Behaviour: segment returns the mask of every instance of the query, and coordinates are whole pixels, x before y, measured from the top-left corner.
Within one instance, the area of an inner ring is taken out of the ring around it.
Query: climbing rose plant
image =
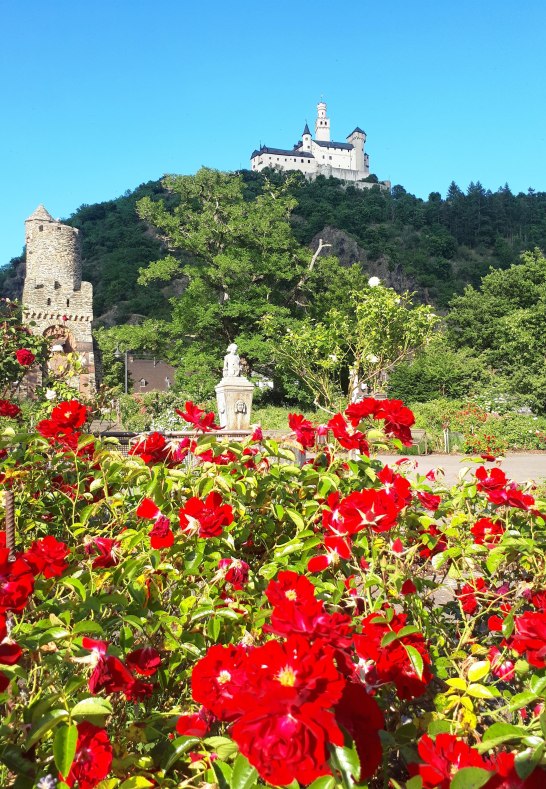
[[[219,440],[213,417],[189,402],[179,416],[195,432],[173,441],[158,433],[138,438],[127,458],[112,443],[85,434],[89,410],[75,399],[54,404],[32,434],[6,429],[0,442],[0,482],[14,496],[17,515],[17,549],[0,545],[0,701],[4,707],[0,739],[1,786],[73,789],[217,786],[221,789],[251,789],[256,785],[425,789],[534,788],[546,786],[546,525],[546,505],[529,486],[510,482],[497,461],[474,459],[454,487],[446,487],[440,472],[420,475],[410,460],[383,465],[372,454],[389,443],[398,450],[411,443],[412,413],[400,401],[365,399],[317,427],[297,413],[290,416],[291,434],[279,444],[257,431],[242,444]],[[294,460],[305,450],[309,458],[300,466]]]

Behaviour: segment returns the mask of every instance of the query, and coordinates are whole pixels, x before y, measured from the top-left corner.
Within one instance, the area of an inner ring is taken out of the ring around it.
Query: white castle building
[[[314,140],[306,123],[301,140],[290,150],[262,146],[251,154],[251,169],[258,172],[266,168],[272,168],[287,171],[298,170],[311,180],[321,175],[348,181],[361,188],[373,187],[374,183],[364,181],[370,174],[368,154],[364,150],[367,134],[357,126],[347,138],[345,142],[332,141],[330,137],[330,120],[327,116],[327,104],[322,101],[317,104],[317,117],[315,123],[315,135]],[[381,182],[381,188],[390,188],[390,182]]]

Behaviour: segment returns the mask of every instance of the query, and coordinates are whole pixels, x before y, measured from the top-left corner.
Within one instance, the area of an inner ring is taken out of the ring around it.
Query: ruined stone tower
[[[85,369],[74,383],[82,393],[88,393],[95,388],[95,369],[91,328],[93,316],[91,283],[81,281],[81,238],[78,230],[54,220],[41,204],[25,222],[26,236],[26,274],[23,292],[24,321],[36,323],[30,330],[48,337],[51,343],[51,365],[53,370],[62,363],[62,356],[73,351],[79,354]]]

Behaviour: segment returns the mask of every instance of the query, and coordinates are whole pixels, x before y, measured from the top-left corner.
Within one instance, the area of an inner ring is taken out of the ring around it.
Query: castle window
[[[58,230],[56,231],[60,231],[61,230],[61,226],[59,224],[56,229]]]
[[[48,298],[47,301],[47,305],[50,306],[51,304],[51,298]]]
[[[70,302],[68,298],[66,301],[66,306],[68,307],[70,306]]]
[[[145,388],[146,387],[148,382],[147,381],[145,378],[141,378],[140,381],[140,386],[141,388]]]
[[[55,290],[59,289],[60,287],[60,283],[57,281],[55,281],[54,286]]]
[[[329,159],[332,160],[332,156],[330,154]]]
[[[40,232],[43,231],[43,225],[41,225],[40,224],[39,229]]]
[[[301,159],[301,163],[304,163],[304,159]]]

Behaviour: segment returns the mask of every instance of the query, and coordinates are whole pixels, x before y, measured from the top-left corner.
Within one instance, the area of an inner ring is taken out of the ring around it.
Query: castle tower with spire
[[[275,148],[262,146],[251,154],[251,167],[254,172],[270,168],[286,171],[300,171],[311,181],[319,175],[336,178],[351,183],[362,190],[378,185],[382,189],[390,189],[390,182],[386,181],[378,182],[374,175],[370,180],[369,155],[365,153],[366,133],[357,126],[344,142],[331,140],[330,123],[325,102],[321,100],[317,105],[317,116],[315,122],[315,136],[313,140],[307,122],[303,131],[301,140],[296,143],[292,149]]]
[[[69,353],[78,353],[83,366],[82,372],[73,383],[83,393],[88,393],[95,388],[95,369],[91,326],[93,318],[92,293],[92,283],[82,281],[81,236],[79,230],[54,219],[41,204],[25,222],[26,252],[26,273],[23,291],[24,318],[32,332],[43,334],[51,341],[51,364],[53,369],[62,367],[63,356]]]

